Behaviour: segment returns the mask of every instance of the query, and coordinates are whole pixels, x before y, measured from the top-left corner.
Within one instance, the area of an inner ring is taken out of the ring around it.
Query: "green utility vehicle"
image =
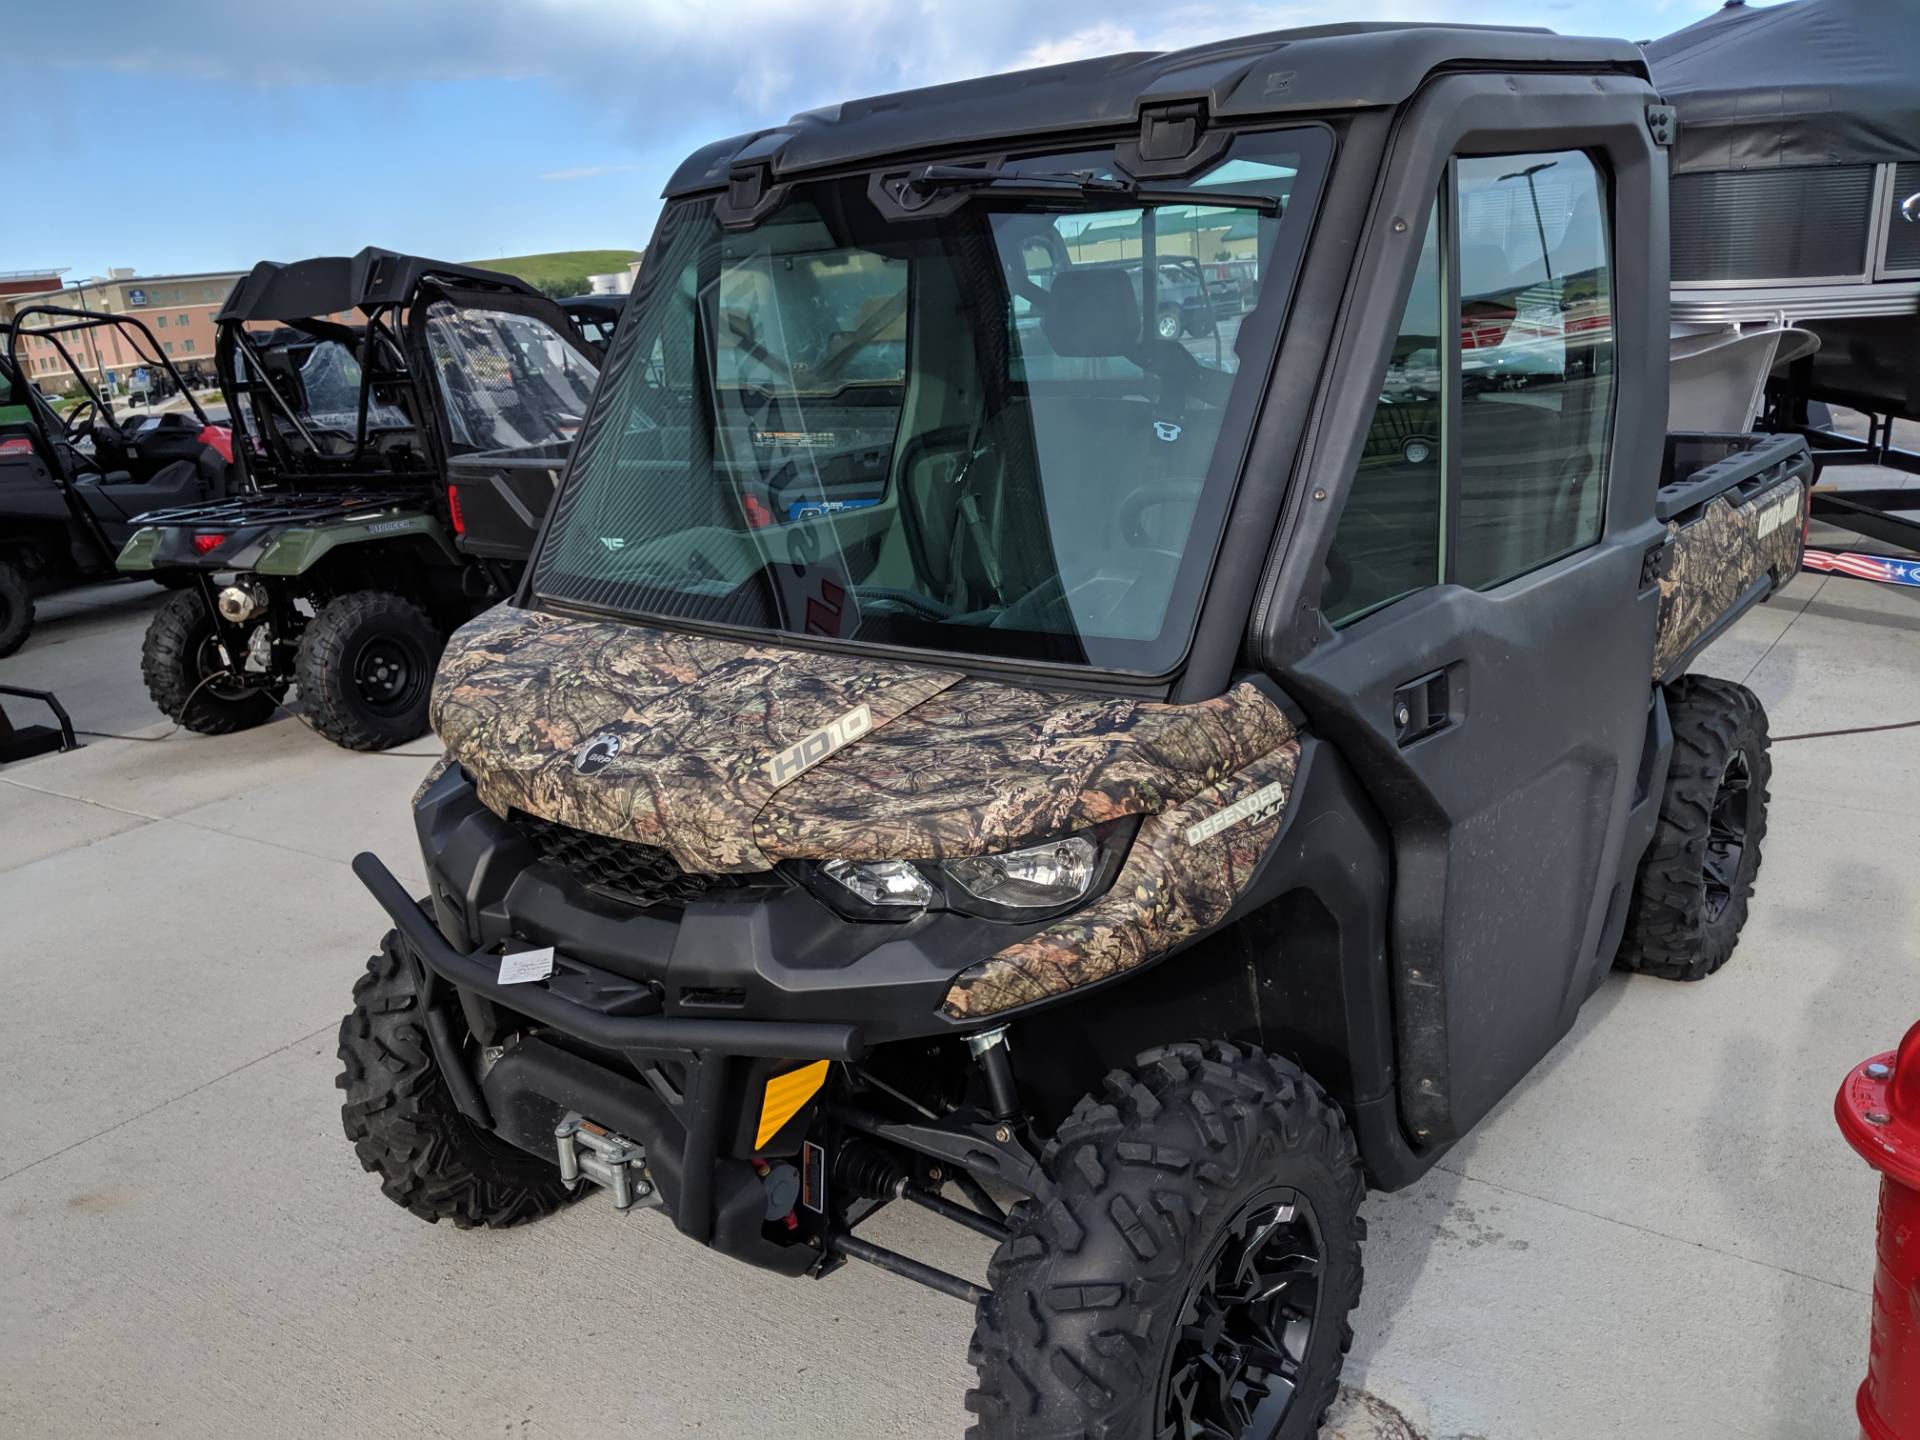
[[[312,727],[343,747],[381,750],[423,732],[431,679],[448,631],[513,590],[593,390],[602,354],[561,307],[505,274],[369,249],[354,256],[257,265],[219,312],[216,364],[232,419],[235,458],[250,494],[149,514],[118,556],[122,572],[187,571],[194,581],[164,605],[148,629],[141,666],[153,701],[174,721],[202,734],[223,734],[264,723],[295,685]]]

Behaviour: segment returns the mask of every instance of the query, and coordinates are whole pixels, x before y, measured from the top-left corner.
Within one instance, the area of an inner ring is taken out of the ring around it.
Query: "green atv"
[[[1703,646],[1797,572],[1811,463],[1800,438],[1666,435],[1666,112],[1633,45],[1509,29],[1339,26],[1001,76],[834,107],[700,151],[679,170],[547,526],[519,592],[451,638],[432,707],[447,752],[414,799],[425,900],[367,854],[354,867],[391,923],[340,1027],[344,1131],[387,1195],[424,1220],[509,1227],[597,1194],[642,1226],[789,1277],[869,1263],[967,1302],[978,1436],[1309,1437],[1334,1399],[1362,1281],[1365,1192],[1412,1184],[1529,1074],[1614,966],[1692,981],[1728,962],[1749,909],[1767,821],[1767,717],[1748,690],[1686,673]],[[1198,335],[1165,333],[1156,289],[1182,256],[1234,267],[1253,297]],[[964,1275],[879,1243],[866,1222],[898,1202],[984,1238]]]
[[[513,589],[597,380],[602,350],[585,339],[566,310],[507,275],[369,249],[355,256],[259,265],[238,285],[218,316],[217,370],[232,419],[234,456],[252,494],[148,514],[117,560],[122,573],[182,572],[192,580],[154,616],[143,647],[142,672],[153,701],[170,719],[200,734],[225,734],[265,723],[295,686],[311,726],[342,747],[376,751],[416,738],[425,728],[430,682],[448,632]]]

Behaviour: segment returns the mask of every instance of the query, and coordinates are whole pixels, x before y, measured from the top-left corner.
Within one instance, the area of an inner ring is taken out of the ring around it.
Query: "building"
[[[27,305],[42,304],[135,316],[149,329],[156,344],[182,373],[212,377],[216,333],[212,319],[243,272],[213,272],[171,275],[140,275],[131,269],[114,269],[107,275],[28,295],[0,293],[0,321],[8,321]],[[124,394],[131,377],[149,357],[138,352],[132,334],[117,327],[103,327],[66,337],[66,349],[90,382]],[[64,389],[72,372],[50,339],[28,336],[21,341],[20,357],[29,379],[47,389]]]
[[[51,268],[36,270],[0,271],[0,299],[25,295],[42,293],[59,288],[62,283],[60,277],[66,273],[64,269]]]

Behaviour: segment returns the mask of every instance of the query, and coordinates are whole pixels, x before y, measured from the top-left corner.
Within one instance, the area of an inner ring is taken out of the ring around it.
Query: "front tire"
[[[278,699],[271,689],[233,678],[220,657],[214,622],[198,590],[182,590],[171,593],[154,615],[143,642],[142,673],[150,696],[164,715],[181,727],[202,735],[224,735],[256,727],[271,719]]]
[[[1156,320],[1156,332],[1161,339],[1177,341],[1181,336],[1185,327],[1180,307],[1166,304],[1159,309]]]
[[[296,660],[296,681],[312,724],[324,737],[345,748],[370,751],[400,745],[425,733],[432,676],[444,645],[444,638],[422,609],[398,594],[362,590],[340,596],[323,607],[303,632]]]
[[[24,573],[16,564],[0,559],[0,657],[11,655],[23,645],[32,630],[35,616],[34,600]]]
[[[341,1110],[343,1127],[364,1169],[381,1177],[382,1192],[391,1200],[427,1222],[449,1219],[458,1228],[515,1226],[554,1213],[576,1197],[552,1163],[546,1163],[475,1127],[456,1107],[428,1039],[413,973],[398,932],[389,932],[353,989],[353,1008],[341,1022],[337,1054],[344,1067],[335,1084],[347,1094]]]
[[[1162,1435],[1223,1434],[1301,1440],[1314,1435],[1335,1396],[1362,1281],[1364,1181],[1355,1143],[1338,1109],[1309,1077],[1287,1061],[1223,1043],[1173,1045],[1148,1052],[1080,1102],[1041,1157],[1057,1192],[1050,1203],[1022,1202],[1009,1217],[1012,1233],[988,1266],[992,1294],[979,1305],[971,1353],[979,1382],[968,1398],[978,1440],[1038,1434],[1153,1440]]]
[[[1761,844],[1766,831],[1770,765],[1768,723],[1764,708],[1750,690],[1733,682],[1689,674],[1668,688],[1668,706],[1675,741],[1654,838],[1640,866],[1617,961],[1622,968],[1675,980],[1697,981],[1722,968],[1737,944],[1761,860]]]

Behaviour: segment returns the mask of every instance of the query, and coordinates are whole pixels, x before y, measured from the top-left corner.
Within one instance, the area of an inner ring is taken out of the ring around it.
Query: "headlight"
[[[933,898],[934,890],[923,874],[909,862],[896,860],[858,862],[845,860],[829,860],[821,867],[822,873],[866,904],[877,908],[899,910],[924,908]]]
[[[1089,891],[1097,870],[1098,852],[1091,840],[1077,834],[1061,840],[998,855],[962,859],[947,863],[943,868],[954,884],[976,899],[1010,910],[1023,911],[1052,910],[1080,899]]]
[[[849,919],[906,921],[928,909],[945,909],[988,918],[1017,921],[1043,920],[1073,909],[1113,879],[1135,827],[1131,820],[1101,826],[1091,831],[1000,854],[937,862],[831,860],[816,864],[802,862],[798,872],[821,899]]]

